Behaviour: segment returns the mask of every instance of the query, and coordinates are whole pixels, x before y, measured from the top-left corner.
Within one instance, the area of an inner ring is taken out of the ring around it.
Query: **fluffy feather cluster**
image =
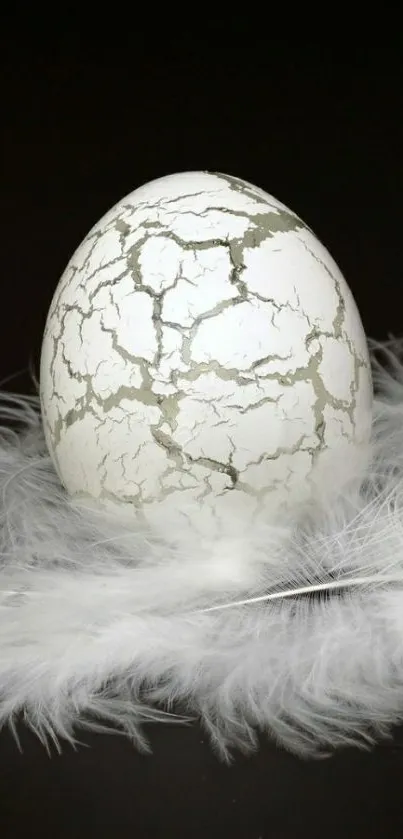
[[[0,723],[15,727],[20,716],[45,741],[74,740],[79,725],[118,727],[146,749],[142,723],[151,720],[178,722],[193,718],[202,719],[222,757],[228,758],[233,748],[252,749],[263,731],[298,754],[322,753],[344,744],[370,745],[403,719],[403,366],[395,349],[384,348],[385,368],[374,362],[376,396],[371,451],[357,454],[357,461],[341,464],[338,480],[324,478],[308,504],[296,509],[292,518],[266,522],[245,540],[191,544],[167,526],[166,541],[133,527],[133,521],[118,509],[105,514],[88,501],[68,499],[52,466],[44,441],[38,399],[0,395]]]

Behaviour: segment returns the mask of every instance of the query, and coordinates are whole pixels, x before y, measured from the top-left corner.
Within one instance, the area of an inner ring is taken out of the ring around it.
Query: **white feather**
[[[259,733],[267,732],[286,747],[301,754],[322,753],[346,744],[368,745],[389,734],[393,725],[403,721],[403,370],[395,347],[382,348],[393,376],[373,362],[377,392],[371,452],[357,453],[357,461],[342,464],[337,480],[321,480],[309,503],[295,509],[292,519],[266,523],[244,540],[190,544],[183,534],[167,530],[165,542],[142,530],[134,531],[132,520],[118,510],[106,514],[88,501],[67,498],[46,452],[37,397],[0,396],[0,723],[15,727],[19,716],[45,741],[75,740],[78,725],[117,727],[134,738],[138,746],[146,749],[142,721],[201,719],[223,757],[228,758],[233,747],[248,750],[256,746]]]

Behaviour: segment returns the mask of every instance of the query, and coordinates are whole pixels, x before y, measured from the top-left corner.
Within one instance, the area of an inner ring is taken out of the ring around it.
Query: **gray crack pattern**
[[[259,189],[227,175],[215,174],[208,189],[170,197],[123,202],[93,229],[73,258],[56,291],[46,324],[41,369],[41,398],[47,441],[59,473],[70,491],[122,498],[140,508],[155,501],[155,481],[147,481],[147,460],[154,465],[160,500],[181,492],[203,502],[211,495],[213,516],[217,499],[235,490],[254,499],[254,513],[262,508],[266,495],[299,479],[308,477],[319,455],[330,446],[336,428],[341,439],[353,440],[370,410],[371,383],[365,339],[345,282],[303,221]],[[300,298],[298,266],[287,299],[280,299],[269,271],[257,289],[253,269],[254,255],[285,252],[291,239],[309,265],[320,267],[324,279],[322,320]],[[342,394],[337,394],[324,370],[332,349],[342,352],[352,371]],[[122,330],[128,306],[138,309],[137,331],[150,337],[144,352],[132,347],[138,338]],[[257,357],[248,358],[247,344],[253,344],[258,318],[265,317],[270,351],[256,338]],[[87,423],[91,444],[82,451],[71,431]],[[245,452],[248,433],[258,432],[260,450]],[[297,431],[282,440],[277,427],[295,421]],[[230,362],[235,326],[239,329],[237,358],[243,363]],[[160,257],[156,267],[148,258],[150,242]],[[90,488],[93,470],[98,471],[99,485]],[[266,470],[276,461],[284,463],[278,472]],[[218,457],[215,442],[209,451],[209,435],[224,452]],[[262,425],[266,423],[266,446],[262,445]],[[297,340],[286,330],[304,331]],[[126,429],[120,443],[115,428]],[[209,430],[200,446],[198,441],[207,425]],[[256,481],[256,474],[265,464],[266,472]],[[217,345],[217,330],[222,330],[222,343]],[[294,404],[285,394],[296,393]],[[199,230],[195,240],[187,235]]]

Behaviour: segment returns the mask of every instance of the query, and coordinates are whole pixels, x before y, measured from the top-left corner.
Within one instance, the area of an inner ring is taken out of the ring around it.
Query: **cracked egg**
[[[270,195],[237,177],[203,172],[186,172],[154,180],[125,197],[94,226],[73,256],[57,287],[46,322],[41,361],[41,401],[46,441],[60,479],[71,495],[128,505],[146,522],[187,521],[197,530],[211,532],[214,525],[251,525],[258,515],[305,497],[316,468],[349,456],[351,446],[367,442],[370,435],[372,387],[366,339],[352,294],[332,257],[298,216]]]

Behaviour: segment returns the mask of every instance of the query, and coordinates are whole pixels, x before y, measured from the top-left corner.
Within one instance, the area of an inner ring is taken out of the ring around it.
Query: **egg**
[[[293,212],[266,192],[236,177],[218,173],[184,172],[157,179],[135,190],[112,208],[90,231],[69,262],[54,295],[46,323],[41,357],[40,392],[46,442],[57,472],[69,495],[96,499],[100,504],[125,506],[141,522],[157,527],[186,526],[196,533],[215,533],[225,528],[246,527],[306,497],[316,469],[330,467],[370,438],[372,387],[366,338],[354,299],[336,263],[307,225]]]

